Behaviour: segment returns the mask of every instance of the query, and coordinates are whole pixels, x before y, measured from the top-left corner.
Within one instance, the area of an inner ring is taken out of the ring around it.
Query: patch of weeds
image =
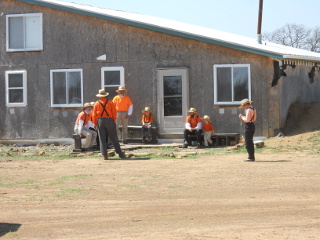
[[[9,188],[14,187],[27,186],[31,188],[38,188],[39,190],[39,187],[35,182],[34,180],[26,180],[28,181],[21,182],[5,183],[0,183],[0,187],[5,187]]]
[[[67,180],[80,179],[85,179],[89,177],[91,175],[87,174],[80,174],[78,175],[66,176],[59,178],[52,182],[46,185],[52,186],[53,185],[64,184]]]
[[[320,131],[317,132],[307,139],[307,140],[313,144],[314,145],[319,145],[320,143]]]
[[[121,188],[132,189],[136,189],[139,187],[136,185],[126,184],[122,184],[118,186]]]
[[[172,147],[161,147],[161,152],[173,152],[176,150]]]
[[[168,189],[172,189],[183,188],[183,186],[181,185],[171,185],[167,186]]]
[[[63,189],[59,191],[59,192],[54,195],[56,197],[62,197],[69,194],[76,194],[81,192],[86,191],[86,189],[80,188],[69,188],[67,189]]]

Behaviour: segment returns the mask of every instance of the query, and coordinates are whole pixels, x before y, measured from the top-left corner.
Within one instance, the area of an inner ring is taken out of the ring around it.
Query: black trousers
[[[187,137],[190,135],[194,135],[196,136],[198,145],[202,144],[201,143],[201,136],[203,131],[202,129],[190,131],[187,129],[185,129],[184,132],[184,141],[188,143],[188,145],[191,145],[191,140]]]
[[[251,159],[255,159],[254,148],[253,138],[255,130],[255,126],[254,123],[245,123],[245,143],[248,154],[248,158]]]
[[[116,124],[112,118],[99,118],[98,121],[98,130],[100,142],[100,150],[103,156],[106,157],[108,156],[107,145],[107,143],[106,138],[109,137],[115,149],[116,153],[118,153],[118,154],[122,152],[120,146],[117,135],[116,126]]]

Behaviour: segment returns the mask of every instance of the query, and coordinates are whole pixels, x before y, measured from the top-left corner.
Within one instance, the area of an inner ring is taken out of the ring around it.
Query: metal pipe
[[[261,30],[262,20],[263,4],[263,0],[259,0],[259,5],[258,20],[257,34],[257,38],[259,39],[257,39],[259,44],[262,44]]]

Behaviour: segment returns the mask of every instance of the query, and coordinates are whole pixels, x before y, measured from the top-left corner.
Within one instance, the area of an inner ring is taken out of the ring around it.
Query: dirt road
[[[257,154],[257,161],[253,163],[243,162],[244,154],[215,155],[193,158],[174,159],[170,158],[159,159],[137,158],[139,159],[105,161],[100,158],[87,159],[81,158],[73,158],[62,160],[20,160],[14,161],[0,160],[0,211],[0,239],[29,239],[36,240],[52,239],[56,240],[103,239],[241,239],[249,240],[266,239],[319,239],[320,229],[320,154],[300,151],[274,153],[268,152]]]

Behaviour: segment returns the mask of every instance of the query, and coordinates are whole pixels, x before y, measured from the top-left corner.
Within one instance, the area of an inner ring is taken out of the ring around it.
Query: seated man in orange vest
[[[96,131],[92,130],[89,129],[89,127],[88,123],[91,119],[92,108],[93,108],[90,103],[85,103],[83,107],[81,112],[79,113],[75,123],[74,130],[75,133],[80,135],[80,137],[86,137],[85,143],[83,147],[85,150],[92,150],[92,148],[96,141],[97,133]]]
[[[191,145],[191,141],[188,137],[189,135],[193,135],[196,136],[197,140],[197,148],[201,148],[201,144],[202,126],[202,121],[201,117],[197,113],[195,108],[190,108],[189,112],[188,110],[188,115],[186,119],[186,121],[184,133],[184,143],[183,148],[186,148]]]

